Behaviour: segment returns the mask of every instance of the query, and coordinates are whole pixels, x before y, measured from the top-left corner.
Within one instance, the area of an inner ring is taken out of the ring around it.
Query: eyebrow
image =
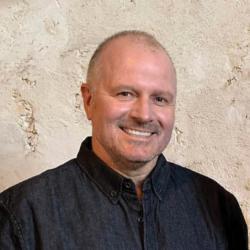
[[[155,96],[160,95],[169,97],[172,100],[170,101],[175,100],[176,95],[167,90],[153,90],[153,91],[151,95],[151,96]],[[136,87],[130,85],[124,84],[123,85],[117,86],[115,86],[112,90],[112,92],[114,92],[122,90],[130,90],[137,93],[139,92],[136,88]]]
[[[122,84],[121,85],[113,87],[112,88],[113,90],[128,89],[133,91],[138,92],[137,88],[135,86],[137,85],[135,84],[131,86],[132,85]],[[173,95],[170,91],[166,90],[157,90],[154,92],[161,94],[168,94]]]

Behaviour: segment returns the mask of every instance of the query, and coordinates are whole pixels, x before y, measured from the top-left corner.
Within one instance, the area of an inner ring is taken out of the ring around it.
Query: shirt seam
[[[17,231],[17,235],[20,242],[21,247],[21,249],[23,245],[24,247],[24,239],[21,226],[16,217],[6,205],[1,201],[0,204],[3,208],[8,213],[10,221],[16,231]]]

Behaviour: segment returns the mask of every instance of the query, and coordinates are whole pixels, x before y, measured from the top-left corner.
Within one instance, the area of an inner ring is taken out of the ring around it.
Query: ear
[[[85,83],[84,82],[81,86],[81,90],[84,106],[84,107],[88,120],[91,120],[92,115],[92,111],[93,99],[92,101],[93,96],[91,91],[90,88],[89,84]]]

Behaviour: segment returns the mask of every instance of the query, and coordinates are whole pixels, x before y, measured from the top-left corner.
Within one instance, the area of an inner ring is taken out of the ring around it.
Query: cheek
[[[110,102],[104,106],[99,114],[104,117],[104,119],[111,121],[118,120],[122,118],[128,114],[130,109],[129,105],[125,104],[127,103],[114,102]]]
[[[160,123],[164,129],[172,129],[174,124],[175,118],[175,113],[174,109],[170,109],[163,113],[158,113],[158,119]]]

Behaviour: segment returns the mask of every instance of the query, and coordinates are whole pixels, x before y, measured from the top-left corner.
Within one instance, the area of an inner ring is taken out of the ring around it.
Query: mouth
[[[127,128],[121,128],[124,132],[128,134],[134,136],[143,137],[147,138],[145,137],[149,137],[154,134],[154,132],[146,131],[139,130]]]

